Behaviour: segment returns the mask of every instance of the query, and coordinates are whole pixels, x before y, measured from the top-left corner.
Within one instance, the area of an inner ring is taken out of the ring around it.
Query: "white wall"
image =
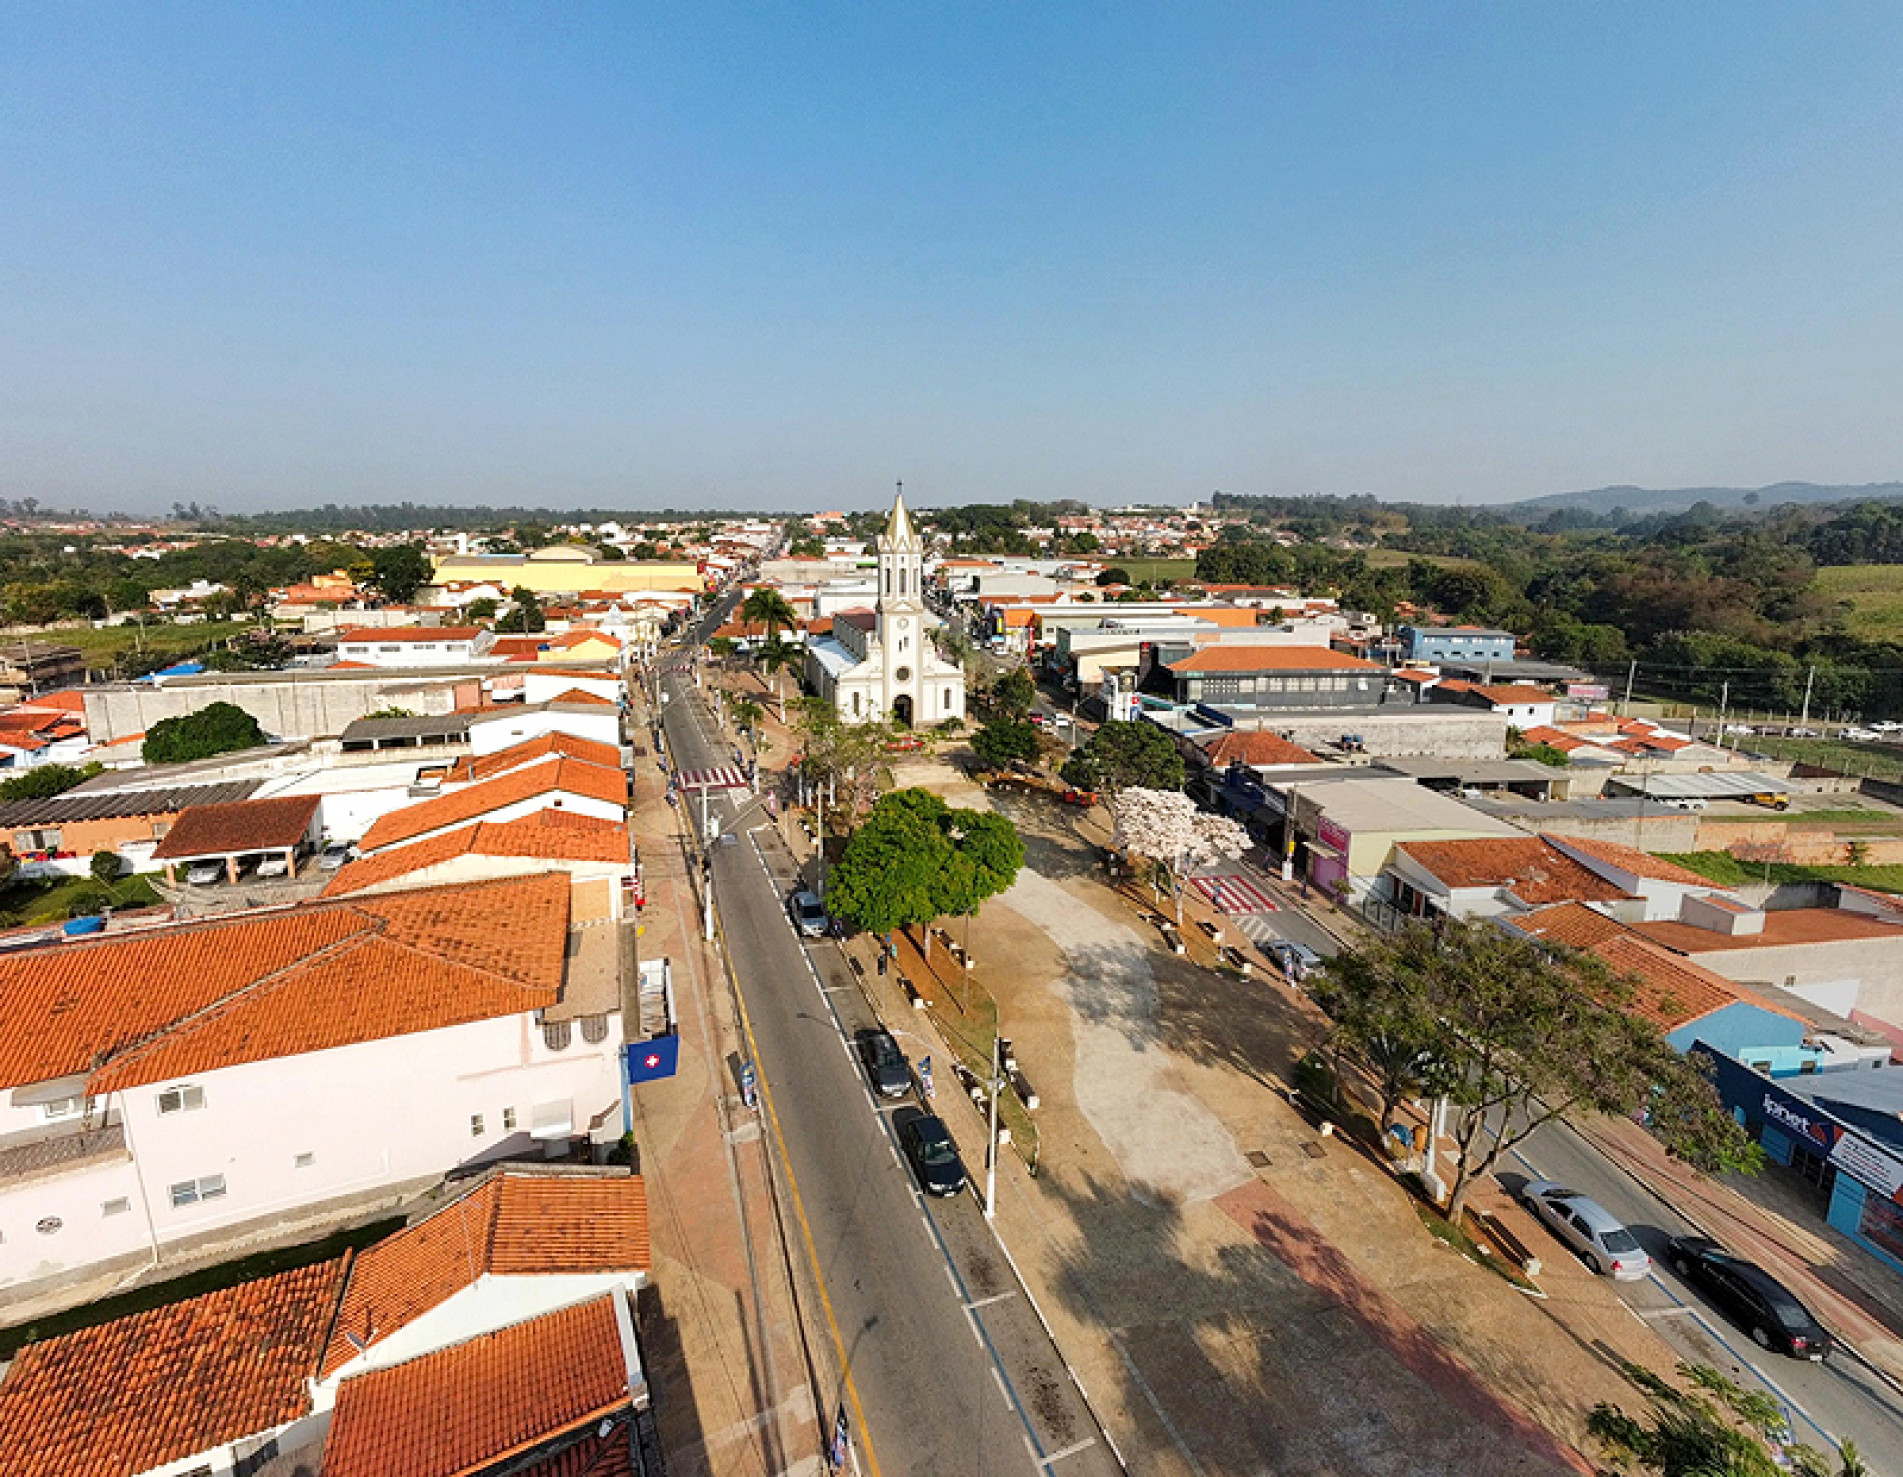
[[[514,1016],[212,1071],[182,1080],[204,1088],[204,1108],[161,1116],[156,1101],[168,1082],[113,1095],[111,1103],[125,1118],[136,1175],[120,1164],[0,1188],[0,1287],[83,1267],[139,1247],[147,1211],[161,1243],[443,1172],[463,1163],[535,1148],[528,1134],[536,1106],[570,1101],[578,1134],[596,1113],[612,1108],[618,1133],[620,1016],[610,1012],[606,1040],[590,1046],[576,1023],[565,1052],[549,1052],[531,1015]],[[224,1174],[227,1192],[220,1200],[173,1208],[168,1193],[172,1183]],[[99,1202],[129,1192],[134,1204],[130,1215],[101,1218]],[[56,1236],[39,1236],[32,1227],[50,1213],[67,1222]],[[514,1107],[517,1129],[503,1129],[503,1111]],[[295,1157],[307,1152],[316,1156],[309,1168],[296,1168]],[[482,1135],[471,1134],[470,1116],[484,1116]]]
[[[526,673],[524,686],[525,702],[532,704],[550,701],[565,692],[576,689],[618,703],[623,691],[621,680],[616,676],[604,674],[542,670],[531,668]]]
[[[469,729],[471,751],[478,756],[485,756],[520,743],[557,732],[614,746],[620,743],[620,721],[618,710],[604,707],[596,711],[544,711],[502,712],[471,722]]]

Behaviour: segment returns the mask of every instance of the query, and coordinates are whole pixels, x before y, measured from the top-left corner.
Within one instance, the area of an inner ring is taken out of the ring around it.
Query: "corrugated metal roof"
[[[44,799],[22,800],[0,804],[0,828],[65,824],[76,822],[179,812],[191,807],[245,800],[259,787],[260,780],[242,780],[214,784],[149,790],[94,793],[68,793]]]

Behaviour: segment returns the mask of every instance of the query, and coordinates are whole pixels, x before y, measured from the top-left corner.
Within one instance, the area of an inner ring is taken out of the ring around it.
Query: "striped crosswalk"
[[[1190,884],[1220,911],[1232,915],[1278,911],[1278,903],[1249,877],[1236,874],[1218,874],[1191,877]]]

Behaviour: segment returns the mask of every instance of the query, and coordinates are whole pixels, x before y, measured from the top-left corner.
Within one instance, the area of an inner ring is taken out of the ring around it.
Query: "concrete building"
[[[69,791],[51,798],[0,803],[0,837],[10,846],[25,875],[82,874],[88,870],[91,856],[100,851],[116,852],[131,871],[155,871],[160,864],[153,860],[153,851],[187,809],[245,800],[259,787],[256,778],[128,791],[98,790]]]
[[[1343,713],[1377,709],[1385,703],[1401,700],[1399,689],[1380,665],[1322,646],[1247,645],[1207,644],[1191,654],[1155,668],[1145,680],[1145,686],[1181,702],[1246,711],[1298,712],[1323,710]]]
[[[341,1215],[416,1192],[456,1167],[581,1139],[612,1140],[623,1131],[619,951],[593,970],[571,938],[569,878],[549,875],[349,898],[125,933],[0,955],[0,1291],[41,1291],[240,1239],[290,1219]],[[582,1009],[579,1021],[543,1022],[562,1006]]]
[[[1512,662],[1517,638],[1513,633],[1494,629],[1467,626],[1435,627],[1408,624],[1400,626],[1397,633],[1400,639],[1402,656],[1406,661],[1436,663],[1452,660],[1482,662]]]
[[[375,629],[368,628],[348,630],[338,637],[337,655],[340,661],[366,666],[404,670],[426,667],[462,667],[485,658],[495,638],[491,632],[481,627],[398,626]]]

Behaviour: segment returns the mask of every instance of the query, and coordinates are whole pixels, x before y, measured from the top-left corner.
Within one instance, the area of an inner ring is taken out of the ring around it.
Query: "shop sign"
[[[1903,1188],[1903,1161],[1853,1133],[1846,1132],[1838,1139],[1829,1156],[1830,1161],[1866,1185],[1879,1190],[1887,1197],[1895,1199]]]

